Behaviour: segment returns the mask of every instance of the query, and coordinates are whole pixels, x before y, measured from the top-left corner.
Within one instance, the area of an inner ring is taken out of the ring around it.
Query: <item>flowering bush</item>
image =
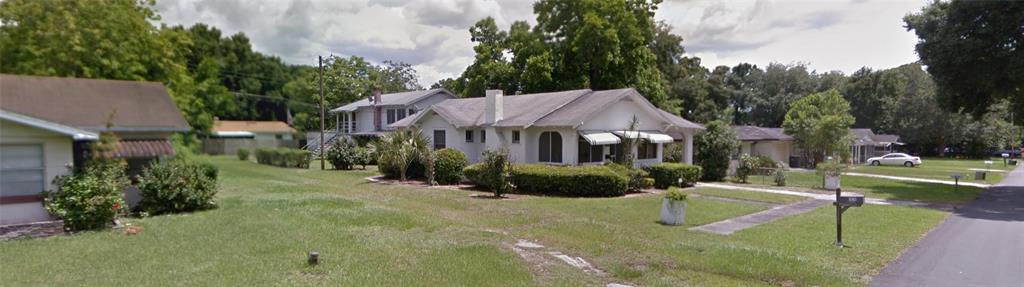
[[[130,183],[124,173],[125,165],[123,161],[109,161],[92,165],[74,175],[60,176],[53,181],[53,185],[57,187],[57,191],[47,192],[44,205],[48,212],[63,220],[65,228],[75,231],[101,228],[105,227],[120,215],[126,213],[126,205],[123,198],[123,189]]]

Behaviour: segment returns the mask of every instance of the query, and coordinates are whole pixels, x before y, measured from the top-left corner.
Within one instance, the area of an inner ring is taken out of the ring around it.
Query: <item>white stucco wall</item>
[[[70,173],[69,168],[73,162],[72,138],[68,136],[3,120],[0,120],[0,144],[37,144],[42,145],[44,168],[44,181],[43,185],[45,190],[52,190],[52,181],[56,176]],[[50,216],[45,210],[40,201],[14,204],[0,204],[0,224],[14,224],[49,220]]]
[[[637,130],[661,131],[667,125],[659,118],[650,114],[637,103],[628,98],[626,98],[610,106],[607,110],[600,112],[600,115],[592,118],[582,124],[579,130],[624,130],[628,129],[634,115],[638,118],[638,125]]]
[[[359,109],[355,112],[356,126],[356,132],[365,132],[374,131],[373,109]]]
[[[742,152],[753,155],[762,155],[770,157],[777,162],[781,162],[785,164],[788,164],[792,148],[792,142],[786,141],[767,141],[751,142],[745,141],[741,143],[742,148]]]

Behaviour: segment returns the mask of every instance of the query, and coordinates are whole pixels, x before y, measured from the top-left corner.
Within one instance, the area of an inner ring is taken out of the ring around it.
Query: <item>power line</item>
[[[319,107],[319,105],[287,98],[279,97],[275,97],[264,95],[253,94],[242,92],[235,91],[231,91],[232,94],[237,97],[239,96],[244,97],[251,97],[256,98],[265,99],[278,102],[291,102],[300,105],[312,107]]]

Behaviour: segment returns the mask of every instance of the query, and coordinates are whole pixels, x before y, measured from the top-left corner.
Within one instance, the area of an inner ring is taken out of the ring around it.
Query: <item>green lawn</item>
[[[42,239],[0,242],[2,285],[307,285],[500,286],[547,285],[591,286],[614,282],[651,286],[760,286],[792,283],[799,286],[858,286],[945,217],[946,213],[925,209],[874,205],[849,210],[844,218],[845,240],[852,248],[834,248],[833,209],[824,208],[724,236],[690,231],[686,228],[763,210],[766,206],[724,202],[696,197],[690,199],[686,226],[673,227],[657,224],[661,196],[594,199],[546,197],[521,197],[512,201],[475,198],[467,191],[390,186],[364,182],[370,171],[351,172],[284,169],[235,160],[228,156],[211,159],[221,168],[220,208],[210,211],[127,220],[145,230],[131,237],[111,230]],[[556,261],[541,263],[523,259],[507,246],[521,239],[539,242],[550,250],[581,257],[607,273],[605,277],[590,275]],[[725,190],[691,190],[723,197],[748,198],[755,195]],[[323,263],[315,267],[305,267],[305,252],[312,250],[320,251]],[[759,199],[786,203],[794,198],[774,195]]]
[[[984,164],[984,160],[976,159],[922,158],[922,165],[911,168],[900,166],[879,166],[859,165],[854,167],[851,172],[920,178],[946,180],[952,180],[951,173],[960,173],[966,177],[960,180],[970,179],[970,181],[987,183],[992,184],[997,183],[1004,177],[1006,173],[994,172],[989,172],[985,181],[975,181],[974,178],[975,171],[970,170],[971,168],[980,169],[990,169],[1008,171],[1012,170],[1016,166],[1004,166],[1001,158],[992,158],[993,163],[990,167]]]
[[[931,183],[904,181],[856,176],[841,176],[841,186],[844,191],[857,192],[869,197],[888,199],[944,203],[963,203],[975,199],[984,189],[976,187],[964,186],[957,188],[951,185]],[[822,177],[813,172],[801,171],[788,171],[787,176],[787,186],[814,189],[821,192],[828,192],[822,189]],[[773,184],[772,177],[762,178],[765,176],[751,176],[747,181],[752,184],[760,185],[763,179],[769,185]]]

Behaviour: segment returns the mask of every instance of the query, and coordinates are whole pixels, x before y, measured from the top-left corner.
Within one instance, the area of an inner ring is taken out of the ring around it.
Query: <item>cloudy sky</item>
[[[467,29],[479,19],[489,16],[494,17],[501,28],[506,30],[513,21],[522,20],[535,23],[531,0],[158,0],[156,7],[164,23],[189,25],[199,22],[210,24],[230,34],[242,32],[249,36],[256,51],[279,56],[288,63],[315,65],[317,55],[358,55],[375,62],[394,60],[412,64],[418,72],[421,84],[427,86],[443,78],[458,76],[473,60],[473,52]],[[710,67],[747,62],[763,66],[771,62],[791,63],[802,62],[819,71],[839,70],[850,74],[861,67],[887,68],[918,60],[913,48],[917,38],[902,27],[902,16],[920,9],[928,0],[752,0],[667,0],[661,4],[656,17],[673,25],[676,33],[684,36],[684,46],[689,54],[701,57],[703,65]]]

